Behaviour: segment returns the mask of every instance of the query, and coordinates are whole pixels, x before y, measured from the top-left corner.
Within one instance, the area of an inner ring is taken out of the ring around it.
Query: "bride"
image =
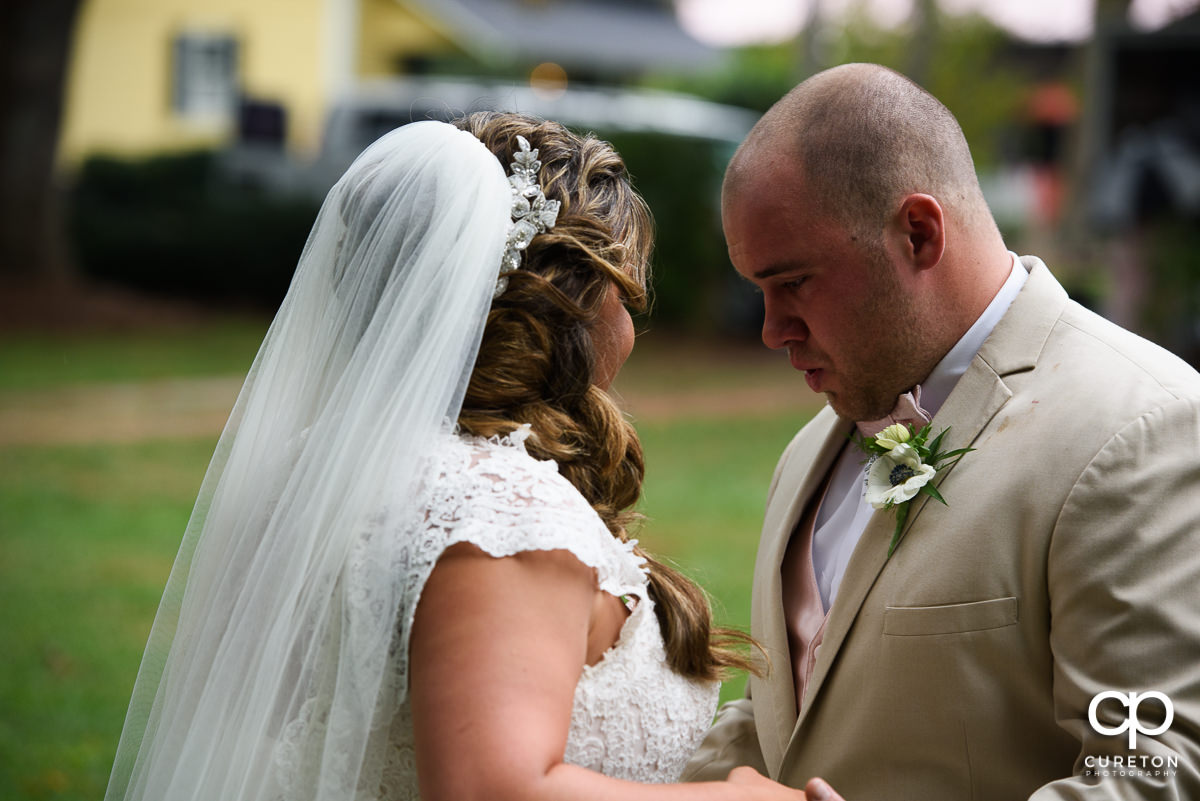
[[[392,131],[367,149],[330,192],[308,239],[289,292],[260,349],[208,470],[153,627],[126,720],[106,799],[327,799],[802,799],[804,795],[740,768],[724,782],[671,786],[712,719],[721,669],[744,665],[731,632],[713,631],[705,598],[688,579],[649,558],[625,532],[641,488],[642,460],[636,435],[604,392],[634,344],[628,306],[643,305],[651,235],[649,214],[609,145],[550,123],[512,114],[480,113],[457,123],[419,122]]]

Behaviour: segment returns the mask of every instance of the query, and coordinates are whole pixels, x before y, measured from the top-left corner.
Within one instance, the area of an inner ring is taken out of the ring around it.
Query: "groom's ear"
[[[931,269],[940,262],[945,248],[945,224],[942,207],[935,197],[926,194],[914,193],[905,197],[900,205],[895,221],[904,243],[904,255],[917,270]]]

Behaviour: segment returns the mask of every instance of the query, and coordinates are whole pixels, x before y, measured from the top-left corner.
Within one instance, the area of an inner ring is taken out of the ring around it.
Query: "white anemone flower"
[[[915,449],[906,443],[900,443],[887,454],[881,455],[872,462],[868,471],[865,499],[874,509],[882,509],[911,500],[936,474],[935,468],[923,462]]]

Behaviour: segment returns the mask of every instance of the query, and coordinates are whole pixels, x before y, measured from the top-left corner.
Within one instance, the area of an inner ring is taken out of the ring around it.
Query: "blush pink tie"
[[[919,429],[931,421],[931,416],[920,404],[921,389],[918,384],[912,391],[904,393],[898,397],[892,412],[887,417],[873,421],[859,421],[856,425],[860,434],[865,437],[874,437],[888,426],[897,423],[909,423],[914,425]]]

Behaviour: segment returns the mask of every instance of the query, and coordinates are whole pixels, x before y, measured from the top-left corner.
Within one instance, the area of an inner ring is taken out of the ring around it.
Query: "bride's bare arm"
[[[802,801],[803,793],[780,786],[746,770],[735,771],[730,781],[680,785],[638,785],[563,763],[575,687],[595,642],[589,648],[589,632],[597,632],[597,593],[594,572],[566,551],[533,551],[495,560],[470,545],[456,545],[444,554],[423,589],[410,641],[410,688],[420,792],[425,801],[556,801],[565,797],[582,801],[683,801]]]

